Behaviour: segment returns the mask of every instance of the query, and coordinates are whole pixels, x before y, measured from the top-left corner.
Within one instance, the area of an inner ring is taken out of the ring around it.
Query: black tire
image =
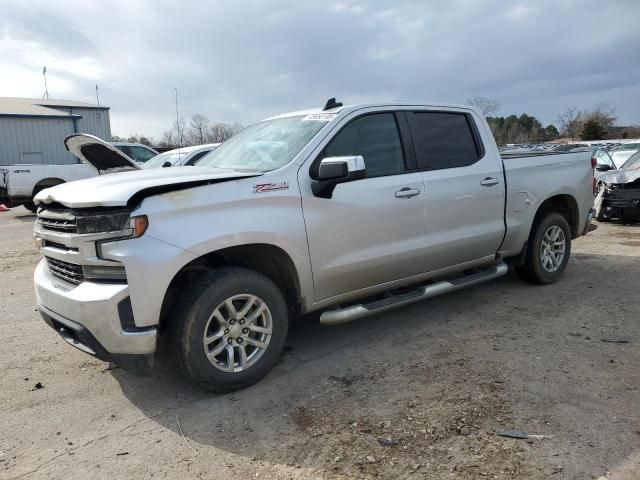
[[[33,199],[39,192],[47,188],[59,185],[66,182],[61,181],[57,181],[51,184],[39,185],[35,185],[32,195],[32,200],[23,204],[23,205],[34,214],[37,210],[37,206],[34,204]]]
[[[540,216],[533,225],[529,238],[524,265],[516,267],[516,271],[519,276],[527,281],[541,285],[555,283],[561,275],[566,267],[570,256],[571,248],[571,232],[567,221],[565,217],[559,213],[551,212]],[[564,256],[556,270],[551,273],[544,268],[541,257],[543,236],[553,225],[561,228],[565,238],[565,247]]]
[[[182,373],[202,388],[213,392],[224,393],[238,390],[258,382],[275,366],[279,359],[286,340],[288,328],[288,311],[284,297],[276,285],[268,278],[252,270],[235,267],[222,267],[204,273],[187,287],[189,291],[185,293],[175,306],[171,319],[170,338],[173,354]],[[209,318],[218,306],[231,297],[242,294],[248,294],[258,296],[268,307],[272,324],[271,338],[261,357],[252,365],[240,372],[226,372],[218,369],[207,359],[203,339]]]
[[[37,209],[36,205],[32,202],[34,201],[30,201],[23,204],[24,207],[33,213],[35,213]]]

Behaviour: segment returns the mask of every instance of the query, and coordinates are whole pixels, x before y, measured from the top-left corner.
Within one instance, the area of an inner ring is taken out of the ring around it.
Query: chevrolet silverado
[[[255,123],[229,140],[195,166],[114,173],[60,185],[39,192],[34,236],[44,255],[35,272],[36,304],[46,322],[71,344],[96,357],[130,367],[150,364],[156,353],[171,355],[180,371],[203,388],[221,392],[239,389],[258,381],[276,364],[285,343],[290,319],[317,310],[322,324],[336,325],[503,276],[511,264],[522,278],[541,285],[557,281],[568,263],[572,241],[588,232],[593,214],[593,167],[589,152],[501,157],[486,120],[471,107],[440,104],[373,104],[345,106],[332,99],[322,108],[283,114]],[[67,149],[103,173],[127,168],[127,160],[95,138],[78,134],[66,138]]]

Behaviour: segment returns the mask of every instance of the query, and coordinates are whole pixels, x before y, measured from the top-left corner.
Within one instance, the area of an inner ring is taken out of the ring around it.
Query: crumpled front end
[[[628,221],[640,221],[640,179],[630,183],[613,184],[602,183],[601,187],[595,201],[596,213],[596,219],[602,220],[622,219]]]

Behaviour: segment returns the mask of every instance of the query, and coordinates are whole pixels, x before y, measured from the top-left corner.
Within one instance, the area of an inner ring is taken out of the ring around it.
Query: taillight
[[[597,165],[597,161],[596,157],[591,157],[591,161],[592,169],[596,169],[595,168]]]
[[[592,156],[591,158],[592,174],[592,186],[593,194],[596,195],[597,193],[596,186],[595,169],[597,165],[597,161],[596,157]]]

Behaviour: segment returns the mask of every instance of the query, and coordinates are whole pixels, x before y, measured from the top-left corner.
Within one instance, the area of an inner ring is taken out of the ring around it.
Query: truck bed
[[[589,208],[593,205],[592,187],[593,181],[593,172],[590,152],[558,153],[537,152],[534,154],[522,153],[502,155],[507,188],[506,193],[505,220],[507,232],[500,252],[505,256],[517,255],[527,238],[533,219],[542,199],[554,196],[555,192],[571,193],[576,200],[577,222],[581,224],[587,217]]]
[[[41,185],[48,186],[58,183],[64,183],[97,175],[96,171],[91,165],[79,164],[34,164],[0,165],[0,202],[9,205],[17,205],[31,201],[36,187]]]

